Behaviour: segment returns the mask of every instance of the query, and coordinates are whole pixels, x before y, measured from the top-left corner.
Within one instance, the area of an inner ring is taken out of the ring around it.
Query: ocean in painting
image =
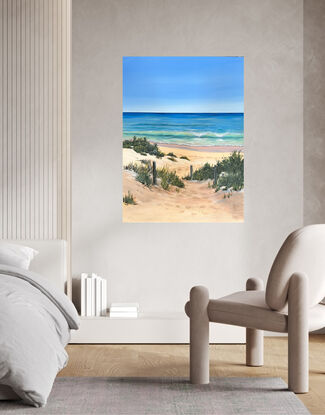
[[[133,112],[123,112],[123,138],[141,137],[145,137],[152,142],[164,144],[174,144],[190,146],[243,146],[244,130],[244,113],[167,113]]]

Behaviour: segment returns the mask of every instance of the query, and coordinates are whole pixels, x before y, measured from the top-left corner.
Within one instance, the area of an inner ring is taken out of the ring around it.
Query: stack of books
[[[93,273],[92,274],[82,273],[81,276],[81,316],[91,317],[94,316],[107,316],[107,280]]]
[[[113,318],[136,318],[138,317],[139,309],[139,304],[137,303],[112,303],[110,307],[110,317]]]

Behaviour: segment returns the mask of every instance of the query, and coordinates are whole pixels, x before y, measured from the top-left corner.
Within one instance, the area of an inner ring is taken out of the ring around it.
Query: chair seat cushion
[[[240,291],[216,300],[209,300],[208,310],[209,320],[215,322],[265,330],[279,332],[288,332],[288,317],[287,310],[275,311],[269,308],[265,300],[265,291]],[[325,305],[318,304],[309,310],[309,331],[317,330],[325,326]]]

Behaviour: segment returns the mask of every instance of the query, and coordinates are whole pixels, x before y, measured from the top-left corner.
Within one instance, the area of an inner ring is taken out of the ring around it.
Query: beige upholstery
[[[208,314],[210,322],[216,322],[270,331],[286,333],[288,330],[288,314],[287,307],[280,312],[276,311],[270,309],[265,300],[265,291],[241,291],[216,300],[210,300],[208,307]],[[318,304],[308,310],[308,330],[312,331],[320,329],[325,326],[325,305]]]
[[[308,331],[313,331],[325,327],[325,304],[319,304],[325,296],[325,225],[312,225],[293,232],[286,240],[280,250],[273,264],[268,281],[266,291],[263,290],[263,282],[258,279],[248,279],[245,290],[217,299],[209,299],[208,290],[204,287],[194,287],[191,291],[190,300],[185,306],[185,310],[190,319],[190,375],[192,383],[207,383],[209,379],[208,345],[209,341],[209,322],[222,323],[246,327],[246,364],[250,366],[261,366],[263,362],[263,330],[288,333],[288,350],[289,388],[297,393],[304,393],[308,391]]]
[[[318,304],[325,296],[325,224],[311,225],[297,230],[289,235],[278,252],[271,269],[267,283],[266,292],[266,302],[273,310],[280,310],[286,305],[288,294],[289,281],[292,274],[296,272],[303,273],[308,277],[308,305],[311,306]]]

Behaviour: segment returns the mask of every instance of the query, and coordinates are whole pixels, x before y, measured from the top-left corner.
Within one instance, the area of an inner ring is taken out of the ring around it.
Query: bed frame
[[[30,270],[35,272],[41,275],[50,281],[60,290],[66,292],[67,276],[66,245],[66,241],[62,240],[9,240],[7,242],[28,246],[40,252],[31,263]],[[0,384],[0,400],[19,400],[20,398],[9,386]]]

